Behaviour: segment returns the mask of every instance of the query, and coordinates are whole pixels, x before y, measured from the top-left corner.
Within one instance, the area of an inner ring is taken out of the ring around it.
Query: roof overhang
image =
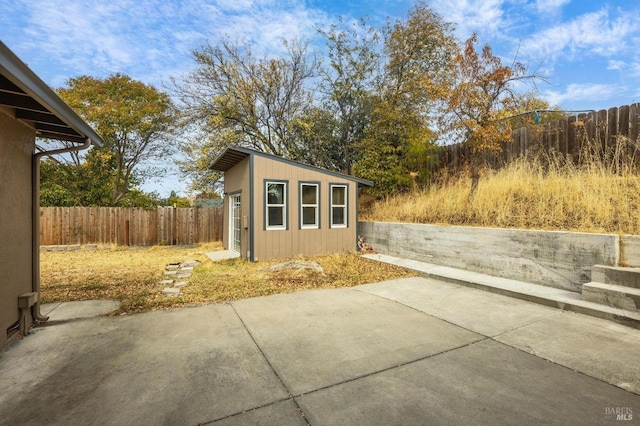
[[[11,108],[14,112],[15,118],[26,123],[35,128],[36,136],[40,138],[61,140],[79,143],[84,143],[88,138],[94,144],[99,146],[103,144],[102,138],[81,118],[48,86],[9,49],[0,40],[0,105]]]
[[[238,147],[228,147],[222,154],[216,158],[210,168],[217,171],[226,171],[234,166],[244,159],[250,156],[252,150],[244,148]]]
[[[314,170],[323,173],[349,180],[354,181],[359,185],[373,187],[373,182],[336,172],[309,165],[274,155],[269,154],[244,147],[234,146],[230,146],[220,155],[214,160],[210,168],[217,171],[221,171],[225,172],[246,158],[252,155],[256,155],[272,159],[276,161],[287,163],[296,166]]]

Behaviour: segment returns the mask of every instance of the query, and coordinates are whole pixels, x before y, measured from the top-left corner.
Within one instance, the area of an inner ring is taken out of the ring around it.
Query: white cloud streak
[[[631,46],[624,42],[627,38],[640,31],[640,22],[636,13],[620,13],[617,18],[612,18],[608,9],[604,8],[597,11],[578,16],[574,20],[562,23],[531,35],[522,43],[522,51],[535,58],[547,58],[553,60],[563,57],[572,59],[579,55],[597,55],[608,57],[621,52]]]
[[[554,15],[558,13],[562,7],[570,3],[570,0],[536,0],[535,6],[539,14],[550,14]]]
[[[26,26],[13,29],[22,32],[20,50],[28,52],[41,51],[41,55],[27,55],[42,57],[42,61],[34,64],[34,70],[41,74],[48,60],[64,65],[66,75],[55,74],[48,83],[58,86],[67,78],[82,74],[97,76],[123,72],[135,78],[157,84],[161,79],[184,74],[192,66],[191,52],[208,40],[214,43],[225,35],[251,42],[257,54],[282,53],[282,39],[315,37],[315,28],[328,19],[323,12],[306,8],[303,0],[112,0],[98,3],[81,0],[41,0],[37,1],[19,0],[7,7],[25,15]]]
[[[601,101],[605,101],[616,98],[626,91],[625,87],[617,84],[569,84],[564,91],[545,91],[541,94],[548,101],[550,105],[562,105],[566,108],[576,104],[582,104],[586,101],[596,100]]]
[[[506,27],[510,25],[504,11],[504,0],[460,0],[456,1],[446,0],[435,0],[429,3],[433,9],[444,17],[447,21],[455,23],[458,36],[462,39],[466,39],[474,32],[486,34],[488,36],[496,36]]]

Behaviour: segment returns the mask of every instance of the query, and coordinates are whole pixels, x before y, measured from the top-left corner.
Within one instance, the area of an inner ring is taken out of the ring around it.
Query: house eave
[[[16,119],[31,123],[35,129],[37,137],[81,143],[88,138],[94,145],[101,146],[103,142],[100,136],[80,117],[45,83],[0,40],[0,105],[14,109]]]
[[[287,159],[274,155],[239,146],[230,146],[214,160],[210,167],[211,169],[225,172],[247,157],[254,155],[270,159],[303,168],[313,170],[340,178],[356,182],[360,186],[364,186],[373,187],[373,182],[355,177],[309,165],[296,161]]]

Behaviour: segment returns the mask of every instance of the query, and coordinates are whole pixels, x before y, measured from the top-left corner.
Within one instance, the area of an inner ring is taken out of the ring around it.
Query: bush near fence
[[[485,154],[485,159],[489,165],[498,167],[508,163],[513,159],[530,154],[560,155],[576,164],[598,158],[605,163],[618,160],[622,156],[626,156],[634,161],[640,161],[640,156],[636,155],[638,150],[637,144],[640,133],[640,103],[605,110],[593,111],[570,115],[560,120],[547,123],[516,128],[512,133],[512,141],[501,144],[499,152],[492,154]],[[468,165],[473,153],[469,143],[459,143],[442,147],[437,165],[432,172],[445,168],[455,169]]]
[[[151,210],[135,208],[103,207],[42,207],[40,217],[40,245],[94,244],[144,246],[157,245],[185,245],[218,241],[222,240],[223,209],[219,208],[183,208],[161,207]]]

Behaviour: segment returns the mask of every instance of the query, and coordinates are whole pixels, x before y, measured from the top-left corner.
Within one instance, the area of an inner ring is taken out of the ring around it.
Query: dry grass
[[[632,170],[624,167],[606,167],[596,161],[579,168],[565,162],[552,162],[551,166],[537,160],[520,160],[500,170],[485,170],[480,180],[477,192],[470,200],[471,180],[467,173],[446,179],[444,183],[432,186],[427,192],[401,195],[377,202],[361,215],[361,220],[515,228],[635,234],[640,234],[640,216],[637,211],[640,206],[640,176]]]
[[[404,269],[361,258],[358,254],[346,253],[312,257],[324,267],[324,274],[311,272],[269,271],[265,267],[282,261],[252,263],[237,259],[214,263],[205,256],[206,252],[220,249],[219,243],[189,248],[155,247],[144,249],[115,248],[93,251],[47,252],[41,254],[41,293],[43,303],[66,301],[100,299],[112,299],[121,301],[121,307],[115,314],[140,312],[188,305],[237,300],[243,298],[296,291],[305,289],[346,287],[400,277],[416,275]],[[178,298],[165,296],[161,292],[165,285],[158,284],[167,263],[198,259],[203,264],[196,268],[188,286],[182,288],[183,296]]]

